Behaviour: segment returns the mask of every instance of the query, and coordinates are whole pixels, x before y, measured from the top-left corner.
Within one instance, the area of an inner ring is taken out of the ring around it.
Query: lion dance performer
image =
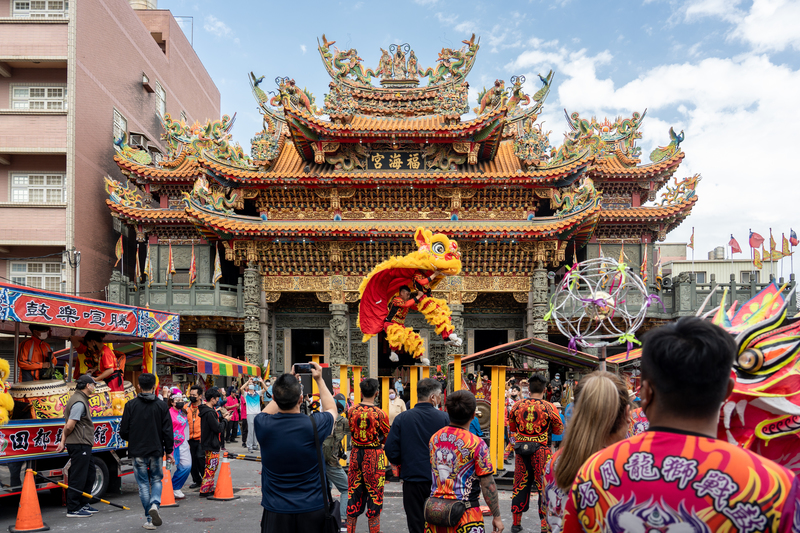
[[[392,361],[398,361],[397,352],[404,350],[426,366],[431,362],[425,357],[422,340],[418,334],[403,324],[410,309],[416,309],[424,315],[427,321],[448,344],[460,346],[462,341],[456,334],[451,321],[451,312],[445,301],[432,296],[432,291],[446,276],[457,275],[461,270],[461,261],[457,243],[442,234],[434,234],[429,230],[419,227],[414,234],[418,250],[402,257],[392,257],[376,266],[363,281],[359,288],[361,299],[358,322],[365,342],[378,333],[385,331],[392,353],[390,357]],[[411,299],[411,286],[416,287],[416,295]]]

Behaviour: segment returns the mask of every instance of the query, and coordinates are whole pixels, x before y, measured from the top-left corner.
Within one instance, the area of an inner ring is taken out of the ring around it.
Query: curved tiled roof
[[[650,206],[634,207],[622,209],[604,209],[601,214],[601,220],[606,221],[649,221],[662,220],[677,215],[688,215],[688,213],[699,198],[695,195],[687,200],[682,201],[681,203],[662,206]]]
[[[681,163],[685,156],[684,152],[681,151],[662,161],[643,165],[630,167],[625,165],[615,157],[604,158],[596,160],[595,164],[590,171],[591,175],[597,175],[602,178],[619,178],[628,179],[632,177],[638,178],[660,173],[664,171],[676,168]]]
[[[114,160],[120,168],[125,169],[138,176],[142,176],[161,181],[167,180],[188,181],[193,181],[202,171],[196,160],[189,158],[184,158],[182,162],[175,168],[156,168],[152,166],[148,166],[140,165],[118,155],[114,155]]]
[[[147,208],[149,209],[126,206],[122,204],[116,203],[107,198],[106,203],[111,210],[125,218],[137,221],[172,222],[175,223],[188,222],[188,218],[184,210],[169,209]]]

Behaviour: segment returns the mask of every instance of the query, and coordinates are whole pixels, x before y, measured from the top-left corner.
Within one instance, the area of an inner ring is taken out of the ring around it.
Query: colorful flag
[[[648,278],[648,269],[647,265],[648,259],[648,247],[645,243],[643,258],[640,268],[640,276],[644,284],[646,285]]]
[[[213,283],[217,283],[222,277],[222,274],[220,258],[218,247],[218,243],[215,247],[216,253],[215,265],[213,277]]]
[[[800,243],[794,230],[790,228],[790,236],[789,240],[792,246],[796,246]]]
[[[153,342],[145,342],[141,344],[143,348],[142,355],[142,360],[141,371],[144,373],[153,373],[156,377],[156,385],[155,390],[158,390],[158,377],[155,371],[155,364],[153,350]]]
[[[139,246],[138,242],[136,247],[135,264],[135,283],[137,284],[141,282],[142,275],[141,271],[139,255]]]
[[[120,237],[115,247],[115,252],[117,260],[114,266],[115,267],[117,266],[122,258],[123,254],[123,237],[121,234]]]
[[[762,269],[763,265],[761,259],[761,257],[757,248],[753,248],[753,264],[756,269]]]
[[[742,253],[742,251],[740,246],[737,240],[736,240],[732,234],[731,233],[731,238],[728,244],[731,248],[731,253]]]
[[[773,253],[777,250],[777,244],[773,237],[772,232],[770,227],[770,252]]]
[[[661,253],[661,249],[659,246],[658,251],[658,256],[656,272],[656,282],[657,290],[660,291],[662,287],[663,279],[662,262]]]
[[[759,234],[753,233],[751,229],[749,239],[749,244],[751,248],[760,248],[763,243],[765,239]]]
[[[689,243],[686,245],[693,250],[694,250],[694,226],[692,229],[692,232]]]
[[[176,270],[174,264],[172,248],[171,242],[170,240],[169,247],[168,268],[168,274],[172,277],[176,272]]]
[[[623,263],[624,263],[625,254],[624,253],[624,241],[621,245],[621,248],[618,263],[622,264]]]
[[[787,257],[791,255],[792,255],[792,253],[790,249],[790,245],[789,240],[788,241],[783,233],[782,234],[782,250],[781,252],[783,256]]]
[[[191,260],[190,265],[189,276],[190,288],[196,280],[197,275],[196,264],[194,245],[192,242]]]
[[[144,273],[147,277],[149,287],[152,283],[152,279],[153,275],[151,258],[150,251],[150,247],[149,242],[147,246],[147,251],[145,261],[145,269]]]

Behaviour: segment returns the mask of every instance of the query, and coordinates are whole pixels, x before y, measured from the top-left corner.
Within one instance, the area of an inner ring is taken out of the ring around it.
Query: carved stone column
[[[330,322],[330,335],[329,339],[330,353],[330,362],[332,369],[332,374],[335,378],[339,376],[339,364],[350,364],[349,342],[348,338],[349,320],[347,315],[348,307],[346,303],[334,303],[329,305],[329,309],[332,315]]]
[[[466,342],[464,330],[464,320],[462,316],[464,309],[464,304],[449,304],[451,312],[451,319],[455,332],[462,341],[462,342]],[[466,353],[465,352],[466,347],[463,345],[458,347],[449,345],[446,346],[446,351],[447,355],[460,354]],[[440,365],[445,363],[436,363]]]
[[[548,340],[548,325],[544,318],[548,308],[548,291],[547,270],[543,267],[543,262],[539,261],[533,273],[531,293],[529,302],[528,336],[543,340]]]
[[[203,349],[215,352],[217,351],[216,330],[208,328],[199,328],[196,330],[197,340],[197,347]]]
[[[254,263],[249,262],[244,272],[243,287],[244,313],[245,356],[248,363],[255,364],[259,366],[263,365],[261,354],[260,312],[259,308],[261,288],[259,282],[260,279],[259,272]]]

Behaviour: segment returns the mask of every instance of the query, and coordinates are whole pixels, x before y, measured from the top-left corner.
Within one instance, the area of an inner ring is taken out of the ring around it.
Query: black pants
[[[261,533],[315,533],[323,531],[325,517],[325,513],[324,509],[305,513],[287,514],[269,512],[265,508],[262,513],[261,528]]]
[[[191,469],[191,476],[194,484],[202,485],[202,479],[205,466],[205,461],[204,454],[200,448],[200,441],[196,439],[190,439],[189,441],[192,464]]]
[[[243,445],[247,442],[248,430],[248,425],[246,417],[240,421],[241,427],[241,442]]]
[[[411,481],[403,480],[403,506],[406,514],[409,533],[424,533],[425,529],[424,508],[426,499],[431,495],[432,484],[431,481]]]
[[[95,481],[95,468],[92,455],[92,446],[88,445],[72,444],[67,444],[66,447],[69,454],[71,463],[68,472],[68,482],[69,486],[90,494]],[[66,494],[68,513],[73,513],[78,511],[91,501],[75,491],[68,490]]]
[[[226,423],[226,431],[227,435],[225,440],[229,442],[234,442],[237,436],[238,430],[238,421],[231,420]]]

